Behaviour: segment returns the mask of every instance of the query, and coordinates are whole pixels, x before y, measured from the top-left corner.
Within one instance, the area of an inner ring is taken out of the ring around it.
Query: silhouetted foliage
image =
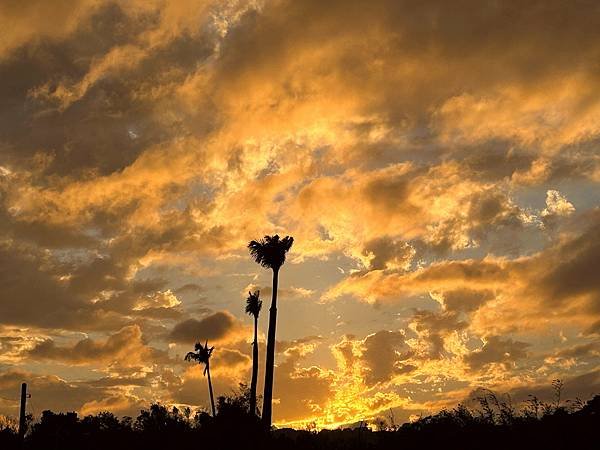
[[[19,445],[18,426],[18,422],[13,419],[8,417],[0,416],[0,436],[0,448],[15,448]]]
[[[211,404],[211,408],[213,416],[217,415],[216,414],[215,409],[214,397],[210,372],[210,360],[214,347],[209,348],[208,345],[207,340],[204,346],[199,342],[195,344],[195,352],[188,352],[185,357],[185,361],[195,361],[199,364],[204,364],[205,368],[203,374],[207,376],[210,400]]]
[[[257,399],[256,395],[258,376],[258,364],[259,360],[258,339],[258,320],[262,305],[262,300],[260,300],[260,291],[258,290],[253,293],[250,291],[246,303],[245,312],[253,317],[254,321],[254,336],[252,345],[253,349],[251,382],[250,389],[249,410],[252,415],[257,413],[256,399]]]
[[[282,239],[277,235],[272,236],[266,236],[262,239],[250,241],[248,245],[249,251],[255,262],[261,265],[262,267],[276,271],[280,269],[285,262],[286,254],[290,249],[293,243],[293,237],[287,236]]]
[[[120,419],[107,411],[80,419],[75,413],[56,413],[44,411],[39,421],[29,428],[23,448],[33,450],[50,449],[65,450],[86,449],[93,450],[118,449],[147,450],[171,448],[270,449],[302,450],[307,449],[425,449],[432,448],[455,449],[589,449],[597,447],[597,428],[600,423],[600,394],[588,401],[557,402],[547,404],[531,397],[519,411],[509,400],[490,391],[482,391],[479,409],[471,409],[463,404],[397,427],[392,413],[371,423],[372,431],[364,421],[349,429],[327,430],[317,431],[315,426],[308,425],[305,430],[281,429],[267,432],[255,415],[249,414],[250,391],[246,385],[240,385],[240,390],[218,398],[216,404],[216,416],[212,417],[204,411],[198,411],[194,414],[188,409],[169,408],[160,404],[153,404],[134,419],[127,417]],[[16,427],[0,424],[0,448],[8,450],[19,448]]]

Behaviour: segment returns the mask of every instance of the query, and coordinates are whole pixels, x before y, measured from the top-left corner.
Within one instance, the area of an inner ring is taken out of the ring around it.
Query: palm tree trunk
[[[269,312],[268,339],[267,340],[266,359],[265,378],[263,404],[262,423],[270,430],[272,421],[272,402],[273,390],[274,370],[275,348],[276,325],[277,315],[277,303],[278,275],[279,269],[273,269],[272,296],[272,300]]]
[[[253,353],[253,357],[252,374],[250,392],[250,414],[255,416],[256,412],[256,392],[257,388],[258,366],[258,347],[257,334],[258,318],[256,315],[254,318],[254,330]]]
[[[213,392],[212,384],[211,380],[209,363],[207,363],[206,366],[207,376],[208,380],[209,392],[211,404],[212,416],[215,417],[216,415]]]

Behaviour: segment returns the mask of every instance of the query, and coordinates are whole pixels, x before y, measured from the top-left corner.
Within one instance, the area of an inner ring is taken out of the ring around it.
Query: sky
[[[237,1],[185,0],[5,0],[0,3],[0,281],[0,414],[17,415],[20,382],[29,382],[31,413],[47,409],[92,414],[105,410],[134,417],[151,402],[207,409],[209,392],[201,367],[182,360],[200,338],[215,346],[211,367],[215,395],[226,394],[250,379],[253,319],[243,313],[248,290],[260,289],[264,304],[259,327],[262,380],[271,274],[250,259],[246,243],[266,235],[294,236],[294,244],[280,275],[273,419],[277,425],[333,427],[393,414],[397,423],[470,400],[484,387],[523,401],[529,393],[549,398],[552,379],[564,379],[564,397],[587,399],[600,391],[600,43],[600,5],[595,1],[275,0]]]

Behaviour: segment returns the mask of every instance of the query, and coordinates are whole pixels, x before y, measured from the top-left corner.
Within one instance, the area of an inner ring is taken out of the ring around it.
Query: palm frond
[[[289,236],[287,236],[281,240],[281,246],[283,250],[287,253],[291,248],[293,244],[293,237]]]
[[[258,318],[260,311],[262,307],[262,301],[259,297],[261,292],[258,290],[253,293],[251,291],[246,301],[246,305],[245,312],[248,314]]]
[[[188,352],[185,357],[185,361],[196,361],[198,360],[198,356],[196,353],[192,352]]]
[[[250,254],[255,261],[257,263],[266,268],[276,270],[280,268],[285,262],[286,253],[289,251],[293,243],[293,237],[287,236],[282,239],[277,235],[271,236],[264,236],[264,238],[257,240],[253,240],[249,242],[248,247]]]
[[[214,346],[209,348],[207,340],[203,346],[200,342],[195,344],[195,351],[187,353],[184,359],[187,361],[196,361],[200,364],[205,364],[204,374],[206,374],[206,367],[208,366],[210,358],[214,349]]]
[[[253,240],[249,242],[248,247],[250,254],[255,261],[257,263],[266,268],[270,268],[269,264],[265,257],[265,253],[266,243],[264,239],[258,240]]]

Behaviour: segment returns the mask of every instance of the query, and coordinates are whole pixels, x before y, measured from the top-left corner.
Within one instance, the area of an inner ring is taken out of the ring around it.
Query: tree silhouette
[[[187,361],[196,361],[200,364],[204,364],[205,368],[203,374],[208,377],[208,382],[209,392],[211,404],[211,409],[213,417],[216,416],[214,398],[211,379],[210,372],[210,358],[215,347],[208,348],[207,340],[204,346],[199,342],[195,344],[195,352],[188,352],[184,359]]]
[[[272,290],[272,299],[269,314],[269,320],[267,340],[265,376],[262,419],[264,425],[269,428],[271,427],[272,412],[272,404],[274,369],[275,345],[277,310],[278,275],[281,267],[285,262],[286,254],[290,249],[293,243],[293,237],[287,236],[281,240],[277,234],[273,236],[265,236],[263,239],[251,241],[248,246],[251,255],[256,262],[265,268],[271,269],[273,273]]]
[[[260,291],[256,290],[254,293],[250,292],[246,302],[245,312],[254,317],[254,330],[253,351],[253,357],[252,374],[250,390],[250,407],[249,409],[251,414],[256,414],[256,395],[258,372],[258,344],[257,335],[258,319],[262,306],[262,302],[259,297]]]
[[[363,421],[333,430],[317,430],[310,423],[304,431],[285,428],[268,433],[256,415],[248,414],[250,392],[245,385],[240,384],[240,389],[218,397],[216,405],[217,416],[213,417],[199,410],[191,420],[192,411],[155,403],[142,410],[137,418],[127,417],[119,419],[110,413],[104,412],[80,418],[75,412],[56,413],[46,410],[30,427],[23,443],[19,438],[16,424],[0,420],[0,450],[67,450],[71,449],[104,450],[108,448],[125,448],[129,450],[148,450],[170,448],[190,448],[200,443],[204,448],[279,450],[299,450],[406,449],[439,448],[469,450],[542,449],[546,450],[589,449],[598,447],[598,418],[600,414],[600,394],[585,402],[579,399],[563,401],[565,406],[556,407],[556,401],[540,402],[541,411],[533,413],[527,401],[522,409],[512,407],[508,398],[490,391],[485,392],[492,415],[478,407],[473,408],[460,404],[452,409],[445,409],[433,415],[421,417],[416,421],[397,426],[393,417],[388,420],[380,417],[370,421],[371,425],[376,425],[377,432],[366,426],[367,422]]]

